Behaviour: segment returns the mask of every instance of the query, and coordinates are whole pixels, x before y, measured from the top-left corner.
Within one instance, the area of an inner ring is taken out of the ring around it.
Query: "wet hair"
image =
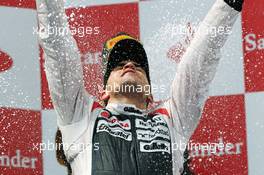
[[[68,162],[63,149],[62,139],[62,135],[60,130],[58,128],[57,130],[55,139],[56,147],[56,157],[59,164],[66,167],[68,172],[68,175],[72,175],[72,169],[69,162]]]
[[[184,152],[184,156],[183,154],[184,158],[183,171],[181,174],[182,175],[195,175],[191,170],[190,166],[191,158],[189,155],[189,150],[186,148]]]

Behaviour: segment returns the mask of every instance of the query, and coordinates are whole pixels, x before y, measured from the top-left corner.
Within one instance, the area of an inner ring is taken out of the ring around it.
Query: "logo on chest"
[[[102,132],[106,132],[115,137],[118,137],[128,141],[132,141],[132,133],[130,132],[131,128],[131,123],[129,119],[124,120],[122,121],[117,118],[118,117],[113,116],[109,118],[100,118],[97,125],[96,131],[97,133]]]
[[[137,138],[139,141],[140,152],[166,152],[170,153],[170,135],[168,126],[165,120],[159,115],[147,120],[140,119],[136,119],[135,122]]]
[[[140,151],[143,152],[165,152],[170,153],[170,143],[166,141],[156,140],[153,141],[149,143],[141,142],[140,143]]]

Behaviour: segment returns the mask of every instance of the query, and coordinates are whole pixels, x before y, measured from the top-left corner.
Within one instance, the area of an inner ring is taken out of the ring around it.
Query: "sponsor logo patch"
[[[153,117],[153,120],[149,120],[145,121],[141,119],[136,119],[135,121],[137,129],[138,128],[148,129],[152,129],[153,127],[162,126],[166,127],[167,129],[167,125],[165,121],[160,117]]]
[[[119,127],[115,127],[113,128],[109,126],[107,122],[102,120],[102,121],[99,125],[99,122],[97,128],[97,133],[102,132],[106,132],[115,137],[118,137],[128,141],[132,141],[132,136],[131,132],[127,132],[123,130],[123,129]]]
[[[155,140],[149,143],[144,142],[140,142],[140,151],[143,152],[165,152],[170,153],[170,143],[166,141]]]
[[[123,121],[121,121],[114,116],[110,118],[104,118],[103,120],[99,120],[98,125],[102,124],[103,122],[106,125],[108,125],[112,127],[114,126],[118,126],[126,130],[130,130],[131,128],[131,124],[129,120],[128,119]]]
[[[166,139],[170,139],[168,130],[166,127],[166,130],[164,130],[160,128],[157,128],[159,129],[153,131],[147,130],[139,130],[135,131],[137,132],[137,137],[139,140],[143,140],[150,141],[158,137],[160,137]]]

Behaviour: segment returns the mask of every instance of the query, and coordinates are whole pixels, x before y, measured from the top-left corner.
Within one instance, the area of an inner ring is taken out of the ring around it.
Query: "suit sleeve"
[[[171,93],[171,97],[165,104],[169,110],[172,120],[173,125],[177,133],[179,133],[188,140],[194,131],[199,121],[205,101],[208,95],[209,85],[213,79],[220,59],[220,50],[223,46],[228,36],[231,32],[231,29],[235,22],[239,13],[239,12],[232,8],[225,2],[222,0],[217,0],[197,30],[195,36],[183,57],[181,63],[180,63],[175,77],[172,84]],[[219,29],[224,27],[225,32]],[[218,30],[222,32],[214,32]]]
[[[54,107],[58,115],[58,124],[62,126],[78,122],[84,117],[84,107],[89,109],[93,100],[91,96],[86,92],[83,83],[83,74],[79,51],[75,40],[71,34],[64,8],[64,4],[63,0],[37,0],[37,14],[39,26],[39,30],[38,35],[40,44],[44,50],[45,64],[45,70]]]

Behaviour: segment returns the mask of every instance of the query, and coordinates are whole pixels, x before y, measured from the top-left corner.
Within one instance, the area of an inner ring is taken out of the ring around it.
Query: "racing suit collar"
[[[121,114],[136,115],[142,116],[143,115],[147,113],[147,110],[143,110],[136,107],[135,105],[131,104],[126,104],[112,103],[108,103],[106,107],[106,109],[107,109],[115,113]]]

